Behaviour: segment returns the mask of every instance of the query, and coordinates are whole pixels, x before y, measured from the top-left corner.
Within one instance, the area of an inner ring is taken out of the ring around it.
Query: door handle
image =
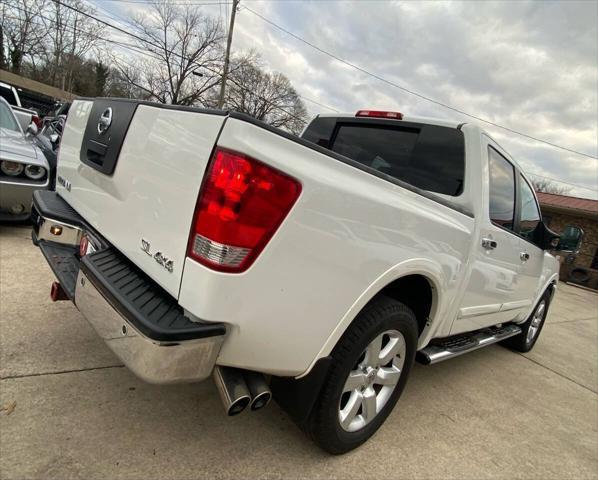
[[[524,262],[526,262],[530,257],[529,253],[525,252],[520,252],[520,260]]]
[[[482,241],[482,247],[486,249],[487,250],[495,249],[497,246],[497,242],[491,239],[487,238],[483,238]]]

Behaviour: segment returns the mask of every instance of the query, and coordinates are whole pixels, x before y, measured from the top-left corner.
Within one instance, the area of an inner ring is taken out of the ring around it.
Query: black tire
[[[332,362],[328,377],[312,410],[305,427],[308,434],[322,449],[333,454],[343,454],[361,445],[375,433],[389,415],[404,389],[415,358],[418,338],[417,320],[411,309],[399,302],[384,296],[378,296],[363,309],[339,341],[332,353]],[[396,330],[402,334],[405,341],[404,361],[398,382],[385,404],[372,420],[359,430],[350,432],[342,428],[339,418],[339,409],[343,389],[349,373],[363,356],[366,347],[378,336],[388,330]]]
[[[546,291],[540,299],[526,322],[520,325],[522,330],[520,334],[509,338],[500,343],[513,350],[524,353],[531,351],[538,339],[542,331],[549,308],[551,296],[550,291]],[[531,339],[529,337],[529,333],[536,314],[543,304],[544,308],[537,330]]]
[[[589,281],[590,277],[590,273],[588,269],[581,267],[576,267],[570,271],[568,280],[578,284],[585,284]]]

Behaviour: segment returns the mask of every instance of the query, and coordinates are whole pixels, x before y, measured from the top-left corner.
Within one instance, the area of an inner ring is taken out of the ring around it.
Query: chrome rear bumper
[[[205,380],[213,371],[226,331],[224,324],[190,321],[175,299],[162,290],[158,285],[115,249],[95,231],[54,192],[36,192],[34,196],[32,218],[34,223],[32,239],[39,246],[56,276],[80,311],[107,345],[130,370],[145,381],[158,384],[195,382]],[[78,242],[84,234],[95,240],[98,251],[79,259]],[[113,275],[114,270],[133,277],[130,282],[123,274]],[[146,297],[139,301],[138,290]],[[117,267],[102,267],[110,262]],[[111,259],[106,260],[106,255],[111,255]]]
[[[75,296],[75,305],[109,347],[132,372],[145,381],[159,384],[170,383],[193,382],[204,380],[212,373],[224,336],[218,336],[173,343],[156,342],[146,337],[139,332],[122,316],[109,303],[82,271],[79,271]]]

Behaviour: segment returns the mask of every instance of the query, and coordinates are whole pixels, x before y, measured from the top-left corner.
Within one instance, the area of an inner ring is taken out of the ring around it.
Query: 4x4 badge
[[[141,241],[141,249],[148,255],[153,257],[156,262],[164,267],[168,272],[172,273],[174,265],[173,261],[167,257],[161,252],[159,251],[154,254],[151,253],[151,247],[150,243],[146,240],[142,238]]]

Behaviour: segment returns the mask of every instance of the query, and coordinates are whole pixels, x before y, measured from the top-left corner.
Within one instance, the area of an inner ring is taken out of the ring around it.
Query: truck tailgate
[[[224,113],[182,107],[176,108],[134,101],[107,99],[77,100],[72,105],[61,143],[58,166],[57,191],[81,216],[119,250],[174,297],[178,297],[190,229],[198,194],[204,173],[225,118]],[[172,262],[165,266],[166,261],[157,262],[156,255]]]

